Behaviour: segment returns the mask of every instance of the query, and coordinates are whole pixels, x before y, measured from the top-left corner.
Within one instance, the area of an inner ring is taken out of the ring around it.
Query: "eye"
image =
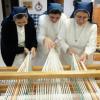
[[[82,16],[76,15],[76,18],[85,20],[89,18],[86,16]]]

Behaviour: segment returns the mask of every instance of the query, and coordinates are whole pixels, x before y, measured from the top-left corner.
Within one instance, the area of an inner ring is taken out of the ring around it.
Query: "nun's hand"
[[[29,49],[28,48],[24,48],[25,55],[26,54],[28,54],[29,53]]]
[[[80,62],[81,60],[84,64],[85,63],[88,57],[89,56],[85,53],[83,53],[80,57]]]
[[[54,42],[50,39],[51,38],[45,37],[44,41],[44,45],[47,49],[51,50],[50,49],[55,47],[55,42]]]
[[[35,57],[36,53],[36,49],[37,48],[33,47],[31,49],[32,56]]]
[[[77,54],[78,55],[77,51],[73,48],[68,48],[67,53],[71,55],[73,54]]]

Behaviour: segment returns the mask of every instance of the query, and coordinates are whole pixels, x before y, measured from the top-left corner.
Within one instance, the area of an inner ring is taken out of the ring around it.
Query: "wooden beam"
[[[100,53],[94,53],[93,58],[94,61],[100,61]]]
[[[43,72],[39,71],[27,72],[0,72],[0,79],[3,80],[10,80],[15,79],[13,80],[18,79],[33,79],[48,78],[87,78],[96,77],[100,78],[100,70],[90,70],[88,71],[66,71],[52,72]]]

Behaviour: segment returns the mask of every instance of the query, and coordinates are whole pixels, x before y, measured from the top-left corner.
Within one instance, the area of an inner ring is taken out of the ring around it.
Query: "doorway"
[[[14,6],[18,6],[19,4],[18,0],[1,0],[3,12],[3,17],[4,17],[8,16],[11,12],[11,11]]]

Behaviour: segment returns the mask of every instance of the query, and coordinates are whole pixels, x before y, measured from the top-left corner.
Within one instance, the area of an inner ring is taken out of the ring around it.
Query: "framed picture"
[[[23,1],[23,6],[25,6],[30,10],[32,10],[32,1]]]
[[[26,6],[27,7],[30,14],[40,14],[44,13],[47,9],[47,0],[19,0],[19,6]]]

